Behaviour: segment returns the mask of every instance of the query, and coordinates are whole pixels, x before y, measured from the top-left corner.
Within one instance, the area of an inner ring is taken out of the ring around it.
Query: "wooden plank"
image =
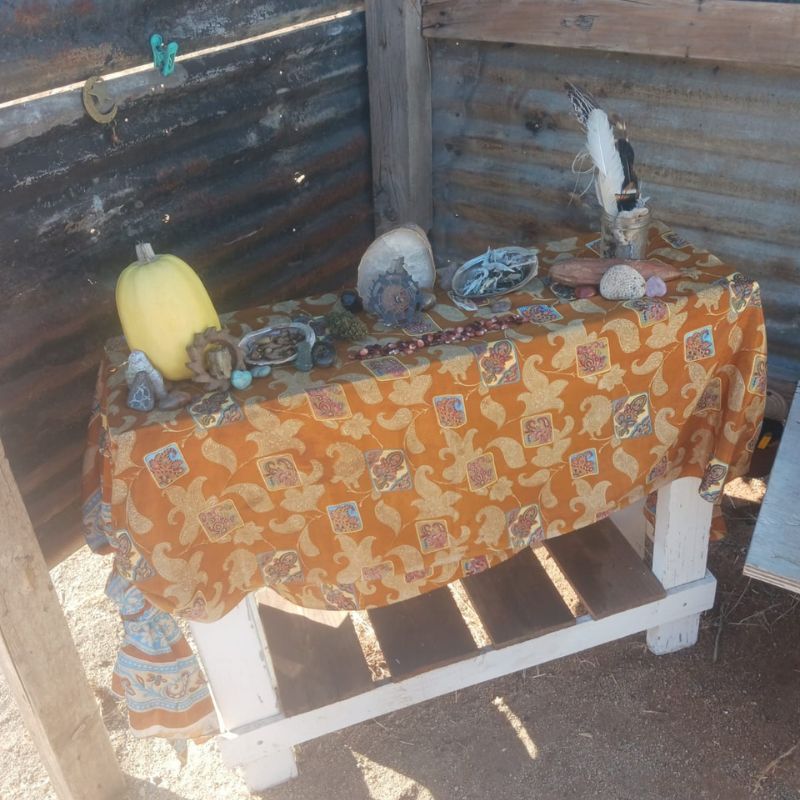
[[[452,665],[444,666],[397,683],[384,683],[371,691],[320,709],[284,719],[270,720],[221,736],[218,741],[223,758],[228,765],[243,765],[251,790],[266,789],[270,784],[250,784],[250,768],[257,780],[256,765],[266,763],[273,753],[280,753],[287,744],[297,744],[429,699],[541,664],[637,633],[655,625],[679,618],[689,613],[699,613],[713,606],[716,581],[708,572],[703,579],[668,591],[665,598],[598,620],[593,620],[587,615],[579,619],[576,625],[497,650],[489,650]]]
[[[624,610],[664,597],[664,588],[650,571],[611,521],[606,519],[579,531],[547,540],[544,544],[594,619],[601,619]]]
[[[29,518],[0,442],[0,619],[0,666],[50,777],[59,800],[117,800],[126,796],[125,782],[103,723],[99,707],[90,688],[40,550]]]
[[[180,57],[207,48],[265,34],[359,6],[358,0],[260,0],[243,4],[237,0],[173,0],[168,3],[154,3],[149,0],[106,0],[102,2],[66,0],[16,0],[12,3],[0,3],[0,74],[4,75],[0,89],[0,103],[85,79],[94,74],[106,74],[153,62],[149,41],[151,33],[160,33],[166,41],[178,41]]]
[[[476,645],[448,589],[444,587],[420,596],[391,605],[371,610],[368,613],[376,636],[383,652],[393,680],[397,681],[431,668],[462,659],[476,651]]]
[[[328,705],[372,688],[371,674],[364,658],[350,615],[336,611],[330,619],[305,613],[306,609],[284,602],[274,593],[259,595],[259,611],[277,681],[279,701],[284,715],[290,716]]]
[[[513,557],[483,572],[463,579],[462,583],[485,629],[496,647],[502,647],[530,637],[537,636],[574,624],[575,619],[531,549],[527,547]]]
[[[428,37],[527,44],[549,47],[584,48],[616,52],[785,66],[800,66],[800,50],[797,46],[797,35],[800,28],[800,7],[792,4],[765,4],[743,0],[706,0],[699,2],[676,0],[632,4],[629,0],[516,0],[512,3],[501,0],[425,0],[423,8],[423,34]]]
[[[797,465],[797,454],[800,450],[800,382],[796,388],[764,499],[762,503],[743,570],[744,574],[793,591],[800,593],[800,508],[797,503],[797,498],[800,493],[800,472]]]
[[[190,70],[179,64],[173,84],[152,94],[142,74],[118,79],[129,98],[117,126],[121,142],[112,147],[106,131],[82,113],[80,92],[34,101],[19,109],[0,111],[0,169],[0,425],[6,449],[47,559],[53,564],[81,544],[79,475],[88,415],[104,340],[119,333],[114,297],[115,277],[131,261],[132,241],[152,241],[160,252],[174,252],[196,267],[220,312],[336,289],[353,276],[353,268],[373,237],[364,14],[355,14],[339,21],[192,60]]]
[[[421,35],[420,4],[399,0],[366,0],[367,50],[369,85],[373,181],[376,233],[407,223],[415,223],[427,232],[432,227],[432,146],[431,123],[431,80],[427,46]]]

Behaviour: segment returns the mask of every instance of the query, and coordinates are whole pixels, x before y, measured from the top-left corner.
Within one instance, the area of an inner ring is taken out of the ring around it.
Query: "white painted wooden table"
[[[231,767],[241,767],[249,787],[259,791],[297,776],[293,746],[351,725],[454,691],[646,630],[648,648],[658,656],[693,645],[697,640],[700,614],[713,606],[716,582],[706,567],[712,507],[698,495],[699,479],[682,478],[659,490],[653,548],[653,573],[667,591],[664,598],[599,619],[582,616],[575,625],[498,649],[487,649],[469,658],[391,683],[317,709],[287,717],[280,712],[276,681],[256,603],[252,594],[218,623],[192,625],[196,646],[207,673],[223,729],[219,742],[224,761]],[[625,510],[612,519],[641,554],[646,522],[642,514]]]

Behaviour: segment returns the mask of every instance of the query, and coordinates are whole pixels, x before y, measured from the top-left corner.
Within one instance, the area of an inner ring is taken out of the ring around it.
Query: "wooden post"
[[[653,550],[653,573],[667,590],[701,579],[705,576],[712,511],[712,505],[700,497],[698,490],[701,481],[696,478],[681,478],[661,488],[658,492]],[[698,636],[700,613],[693,613],[684,618],[649,629],[647,633],[647,643],[650,650],[658,655],[667,653],[694,645]]]
[[[126,785],[115,756],[96,701],[90,688],[52,583],[29,517],[0,442],[0,621],[0,666],[49,775],[58,800],[120,800],[126,796]]]
[[[421,34],[421,3],[408,0],[365,0],[371,129],[373,184],[376,234],[405,223],[415,223],[428,233],[433,219],[432,198],[431,76],[427,45]]]

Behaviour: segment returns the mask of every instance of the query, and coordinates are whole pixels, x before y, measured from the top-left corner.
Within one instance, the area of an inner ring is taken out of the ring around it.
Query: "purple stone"
[[[663,279],[657,276],[651,276],[646,280],[645,291],[647,297],[661,297],[667,294],[667,286]]]

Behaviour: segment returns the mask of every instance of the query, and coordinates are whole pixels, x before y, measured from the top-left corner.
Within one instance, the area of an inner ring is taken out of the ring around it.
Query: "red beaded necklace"
[[[494,316],[487,320],[475,320],[465,325],[421,335],[415,338],[402,339],[383,344],[370,344],[357,351],[351,351],[350,355],[355,359],[360,360],[382,356],[410,354],[422,348],[465,341],[478,338],[492,331],[505,330],[513,325],[518,325],[528,321],[522,314],[508,314],[500,317]]]

